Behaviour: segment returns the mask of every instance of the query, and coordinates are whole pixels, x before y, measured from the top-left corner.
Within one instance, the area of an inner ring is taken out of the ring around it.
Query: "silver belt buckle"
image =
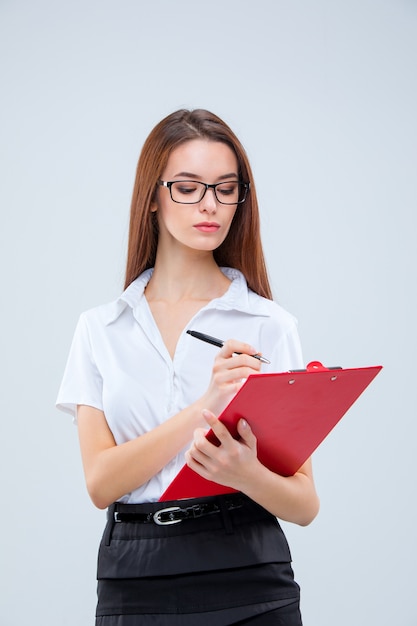
[[[157,511],[153,514],[153,520],[155,524],[160,525],[170,525],[179,523],[183,520],[179,519],[175,519],[161,520],[160,516],[165,513],[174,512],[180,511],[182,509],[179,507],[166,507],[168,508],[161,509]]]

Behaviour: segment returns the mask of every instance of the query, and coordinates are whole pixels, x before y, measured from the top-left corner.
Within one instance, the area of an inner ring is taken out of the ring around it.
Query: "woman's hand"
[[[194,431],[194,442],[185,456],[188,466],[204,478],[242,492],[280,519],[305,526],[314,519],[319,509],[319,500],[315,490],[312,471],[311,459],[307,460],[293,476],[284,477],[273,472],[263,465],[257,458],[257,440],[246,420],[240,419],[237,426],[239,439],[234,439],[226,428],[210,411],[204,410],[203,417],[220,442],[219,447],[207,440],[205,430],[200,428]]]
[[[248,344],[235,340],[228,340],[218,353],[215,359],[213,367],[211,380],[208,388],[201,400],[201,406],[209,410],[216,415],[220,414],[226,406],[239,390],[249,375],[259,373],[261,368],[261,361],[250,356],[258,353],[257,350]]]
[[[239,439],[234,439],[225,426],[209,410],[203,410],[203,416],[220,443],[219,447],[206,439],[206,430],[202,428],[197,429],[194,434],[194,440],[192,445],[185,455],[188,466],[201,476],[222,485],[243,491],[246,483],[260,465],[257,456],[257,440],[246,420],[240,419],[237,425]]]

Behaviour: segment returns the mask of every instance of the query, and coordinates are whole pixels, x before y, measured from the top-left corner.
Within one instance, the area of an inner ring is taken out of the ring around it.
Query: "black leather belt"
[[[118,510],[117,505],[113,515],[116,523],[126,522],[135,523],[153,523],[159,525],[167,525],[176,524],[188,519],[196,519],[204,516],[221,513],[222,507],[215,502],[202,502],[187,507],[173,506],[162,508],[152,512],[145,512],[127,511],[129,505],[120,505]],[[224,501],[224,508],[228,511],[244,507],[244,499],[235,499]]]

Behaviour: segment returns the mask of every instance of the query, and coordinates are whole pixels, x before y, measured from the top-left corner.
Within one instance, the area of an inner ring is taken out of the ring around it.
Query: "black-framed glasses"
[[[213,189],[216,199],[220,204],[231,205],[242,204],[246,199],[250,184],[239,181],[229,181],[213,184],[209,184],[199,181],[189,180],[165,181],[159,180],[158,184],[169,189],[172,200],[177,203],[184,204],[197,204],[203,199],[208,189]]]

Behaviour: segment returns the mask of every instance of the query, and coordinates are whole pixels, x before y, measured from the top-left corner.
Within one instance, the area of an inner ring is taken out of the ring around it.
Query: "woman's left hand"
[[[209,410],[204,410],[203,415],[207,423],[220,442],[219,447],[207,440],[205,429],[200,428],[195,431],[193,443],[185,455],[187,464],[191,469],[204,478],[237,490],[244,491],[244,486],[256,469],[259,463],[257,456],[257,440],[246,420],[240,419],[237,426],[239,440],[234,439],[225,426]]]

